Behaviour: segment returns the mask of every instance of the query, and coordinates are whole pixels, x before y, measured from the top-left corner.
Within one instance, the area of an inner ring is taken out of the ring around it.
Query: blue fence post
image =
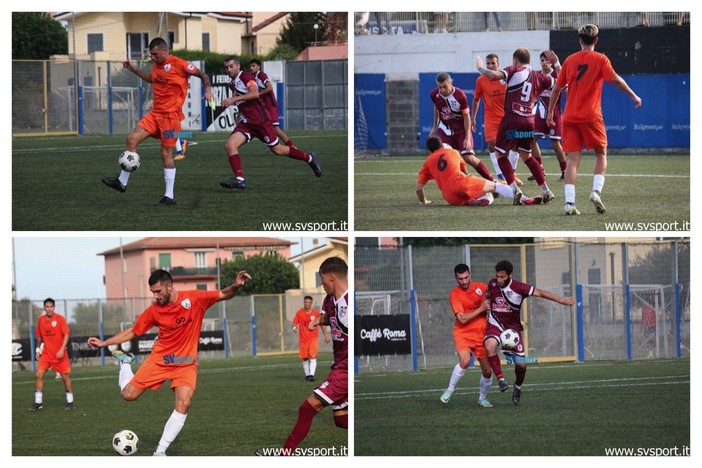
[[[583,311],[583,288],[582,284],[576,284],[576,309],[577,331],[577,345],[578,361],[585,362],[584,330]]]
[[[682,346],[681,323],[681,313],[682,309],[681,304],[681,300],[682,284],[676,282],[675,287],[675,298],[676,304],[675,311],[676,343],[676,356],[680,359],[682,356]]]
[[[625,322],[626,326],[627,348],[627,358],[630,362],[632,359],[632,342],[631,319],[631,306],[630,285],[626,283],[625,288]]]
[[[36,354],[35,352],[36,348],[35,333],[35,329],[33,324],[30,324],[29,332],[30,334],[30,351],[31,355],[32,367],[33,371],[36,372]]]
[[[257,353],[256,346],[256,319],[255,315],[251,315],[252,336],[252,357],[256,357]]]
[[[418,368],[417,345],[416,344],[416,303],[415,292],[413,288],[410,292],[410,325],[412,352],[412,368],[414,372],[417,372]]]

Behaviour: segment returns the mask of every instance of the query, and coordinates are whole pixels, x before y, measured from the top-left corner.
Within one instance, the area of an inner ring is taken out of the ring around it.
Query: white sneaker
[[[603,214],[607,211],[604,205],[601,200],[600,196],[596,191],[592,191],[590,195],[589,199],[595,206],[596,210],[599,214]]]
[[[550,189],[545,190],[547,191],[542,191],[543,204],[544,203],[545,204],[555,199],[555,195],[553,193]]]
[[[578,209],[577,209],[575,205],[566,203],[564,209],[565,215],[573,216],[580,215],[580,213]]]
[[[486,398],[480,398],[478,401],[478,405],[479,407],[490,408],[494,406],[489,402],[490,401]]]
[[[445,404],[447,404],[449,401],[453,392],[447,389],[442,395],[440,398],[440,401]]]

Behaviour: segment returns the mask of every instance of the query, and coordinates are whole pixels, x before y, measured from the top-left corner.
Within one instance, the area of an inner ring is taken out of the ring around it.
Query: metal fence
[[[331,130],[346,129],[348,125],[348,60],[316,60],[314,61],[291,61],[286,63],[285,86],[285,112],[286,130],[320,130],[327,129]]]
[[[258,356],[270,354],[295,353],[298,349],[298,335],[292,331],[292,321],[297,310],[303,307],[303,295],[272,294],[268,295],[236,296],[228,301],[219,302],[208,310],[203,321],[202,331],[224,331],[224,350],[201,352],[201,358],[220,358],[243,356]],[[85,365],[97,365],[95,359],[80,359],[79,347],[84,346],[84,338],[95,336],[109,337],[131,326],[137,318],[152,302],[152,298],[128,298],[123,300],[79,299],[56,299],[56,313],[65,317],[71,330],[72,344],[68,349],[73,351],[72,359]],[[43,312],[43,301],[28,300],[12,302],[12,340],[29,346],[33,357],[33,332],[37,319]],[[309,294],[314,298],[313,307],[320,310],[324,294]],[[330,349],[330,345],[325,344],[320,332],[320,350]],[[32,364],[26,360],[20,367]],[[23,362],[15,356],[14,361]],[[149,332],[157,333],[156,329]]]
[[[356,358],[357,372],[365,372],[453,366],[456,361],[452,332],[454,318],[447,296],[456,283],[452,267],[459,263],[470,264],[472,280],[486,283],[495,276],[494,266],[499,260],[508,259],[514,264],[513,278],[559,295],[577,297],[578,306],[567,307],[539,298],[530,298],[522,305],[522,318],[526,325],[524,335],[529,355],[542,361],[563,360],[631,359],[690,356],[690,240],[670,241],[609,242],[603,241],[555,241],[546,239],[534,244],[490,246],[480,245],[387,248],[355,246],[355,315],[410,314],[413,318],[413,355],[363,355]],[[655,310],[655,326],[643,319],[643,310],[648,304]]]
[[[583,24],[592,23],[596,24],[602,29],[628,27],[652,27],[690,24],[690,12],[437,12],[356,12],[355,17],[355,35],[378,34],[388,34],[466,32],[489,31],[550,30],[576,29]]]

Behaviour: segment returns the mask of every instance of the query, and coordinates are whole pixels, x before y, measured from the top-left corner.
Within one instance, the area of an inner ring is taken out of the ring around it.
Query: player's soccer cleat
[[[565,175],[564,177],[565,172],[563,171],[562,170],[561,175],[559,179],[559,181],[564,181],[565,179]]]
[[[580,211],[576,208],[574,204],[566,203],[564,209],[565,215],[569,216],[573,216],[580,215]]]
[[[43,409],[43,404],[41,403],[37,403],[35,402],[29,409],[30,412],[38,411]]]
[[[543,192],[542,191],[543,197],[543,203],[545,204],[555,199],[555,196],[551,190],[547,190]]]
[[[517,189],[516,191],[513,191],[513,205],[521,205],[522,203],[522,199],[525,198],[523,194],[520,190]]]
[[[322,173],[322,169],[316,157],[315,153],[309,153],[309,154],[311,158],[310,162],[308,162],[309,165],[312,169],[316,177],[321,177]]]
[[[528,177],[528,181],[534,181],[535,179],[533,175]]]
[[[185,158],[186,152],[188,144],[188,140],[182,140],[181,145],[181,152],[177,154],[173,159],[177,161],[186,159]]]
[[[124,352],[120,350],[116,350],[112,352],[112,356],[121,364],[130,364],[132,363],[134,359],[134,355],[130,353],[124,353]]]
[[[597,191],[592,191],[590,195],[589,199],[595,206],[597,213],[602,214],[606,213],[606,209],[604,205],[601,200],[600,195]]]
[[[521,390],[515,387],[513,391],[512,400],[513,404],[515,405],[519,405],[521,397]]]
[[[75,409],[75,405],[74,402],[70,402],[72,403],[67,403],[65,407],[65,410],[73,410]]]
[[[245,179],[232,178],[220,182],[220,185],[225,188],[232,189],[238,189],[242,190],[247,188],[247,184]]]
[[[488,408],[492,408],[493,406],[490,401],[486,398],[480,398],[478,401],[478,405],[479,407]]]
[[[484,198],[480,198],[478,199],[474,199],[467,202],[468,207],[469,206],[487,206],[491,204],[490,200]]]
[[[504,392],[508,390],[509,386],[505,379],[503,378],[504,379],[499,379],[498,382],[500,392]]]
[[[522,186],[524,185],[521,179],[516,176],[516,174],[515,173],[514,178],[515,181],[518,186]]]
[[[102,179],[101,179],[104,184],[113,189],[121,193],[123,193],[126,191],[127,187],[122,184],[119,180],[118,178],[104,178]]]
[[[171,198],[164,196],[159,201],[154,204],[154,206],[168,206],[175,205],[177,201],[173,198]]]
[[[442,403],[447,404],[449,401],[451,397],[453,392],[447,389],[442,395],[441,394],[440,400]]]
[[[541,204],[543,200],[541,196],[538,196],[534,197],[526,197],[522,198],[521,203],[521,204],[526,205],[537,205]]]

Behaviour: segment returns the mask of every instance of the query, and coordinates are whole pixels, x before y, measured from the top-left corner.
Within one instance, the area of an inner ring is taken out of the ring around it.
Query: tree
[[[234,282],[238,272],[244,270],[252,276],[253,280],[246,283],[239,291],[238,295],[263,294],[273,294],[284,293],[287,289],[299,289],[299,272],[296,267],[279,254],[272,255],[268,254],[261,254],[245,258],[241,258],[224,263],[221,270],[222,288],[226,287]]]
[[[66,30],[61,24],[46,13],[32,12],[12,12],[12,59],[29,59],[40,60],[49,59],[51,55],[68,54],[68,35]]]
[[[277,38],[276,45],[283,44],[287,44],[300,53],[311,43],[315,42],[315,32],[314,25],[318,24],[321,28],[327,15],[317,12],[291,12],[288,16],[286,22]],[[323,31],[317,30],[317,40],[323,39]]]

